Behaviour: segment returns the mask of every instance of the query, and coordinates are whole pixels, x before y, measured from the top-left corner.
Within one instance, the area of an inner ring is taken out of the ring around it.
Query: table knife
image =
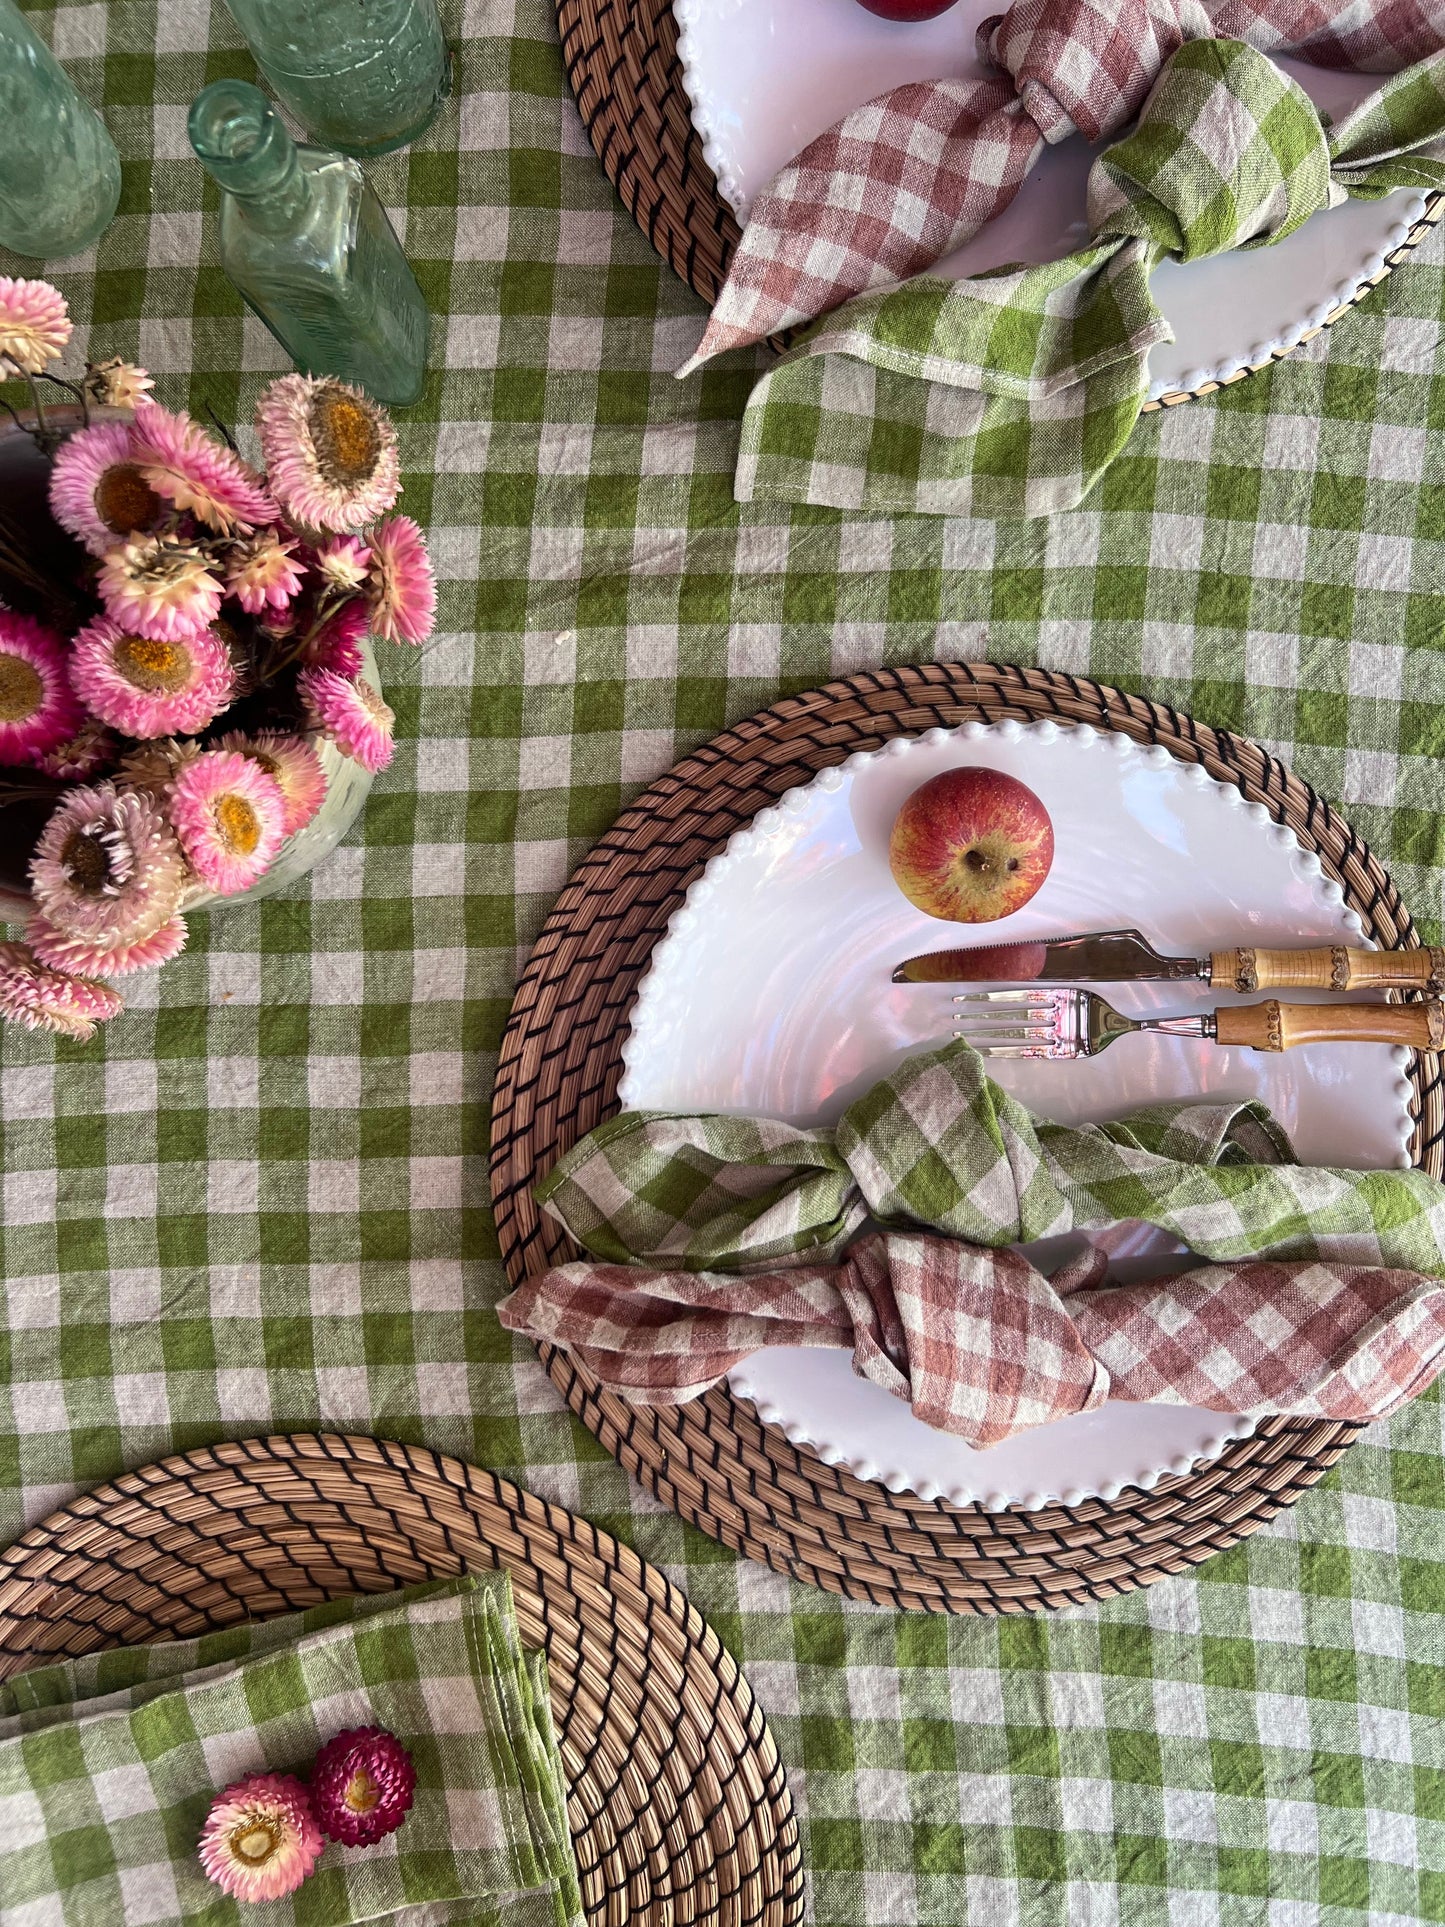
[[[1201,957],[1163,955],[1135,928],[1057,938],[943,950],[910,957],[893,972],[894,983],[981,982],[1018,984],[1040,982],[1194,981],[1243,993],[1285,988],[1336,991],[1394,988],[1445,994],[1445,947],[1371,951],[1340,945],[1296,949],[1230,948]]]

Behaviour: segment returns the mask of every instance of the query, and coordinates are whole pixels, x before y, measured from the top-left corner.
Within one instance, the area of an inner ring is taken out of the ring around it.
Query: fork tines
[[[1058,1054],[1063,1043],[1060,1020],[1069,992],[1044,989],[1013,989],[956,994],[953,999],[956,1008],[954,1035],[970,1042],[981,1055],[1001,1057],[1046,1057]]]

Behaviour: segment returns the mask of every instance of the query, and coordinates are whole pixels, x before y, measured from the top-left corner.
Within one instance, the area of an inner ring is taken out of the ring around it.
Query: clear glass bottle
[[[226,0],[230,10],[274,92],[314,140],[348,154],[370,156],[386,153],[418,138],[432,122],[450,87],[450,63],[436,0]]]
[[[0,244],[24,255],[42,258],[71,256],[90,246],[113,219],[121,191],[120,159],[103,123],[11,0],[0,0]]]
[[[220,244],[222,264],[235,286],[304,372],[332,374],[357,384],[377,400],[404,406],[417,398],[424,382],[429,326],[427,306],[384,210],[357,162],[327,150],[294,143],[270,102],[249,82],[217,81],[199,93],[189,113],[192,148],[222,189]]]

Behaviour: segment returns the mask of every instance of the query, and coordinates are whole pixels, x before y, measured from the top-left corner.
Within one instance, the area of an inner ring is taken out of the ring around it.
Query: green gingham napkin
[[[118,1650],[25,1673],[0,1686],[0,1922],[9,1927],[327,1927],[382,1919],[401,1927],[581,1927],[582,1909],[566,1820],[565,1787],[547,1700],[545,1662],[522,1650],[505,1572],[354,1599],[188,1641]],[[279,1902],[238,1904],[205,1879],[195,1855],[212,1794],[249,1771],[292,1771],[304,1778],[319,1745],[340,1729],[369,1723],[386,1727],[410,1749],[418,1773],[414,1806],[399,1830],[368,1849],[329,1846],[297,1893]]]
[[[1152,271],[1167,256],[1186,262],[1281,241],[1313,213],[1351,197],[1376,198],[1401,187],[1445,186],[1445,51],[1392,78],[1329,134],[1305,92],[1266,57],[1240,40],[1195,40],[1181,46],[1164,68],[1132,135],[1103,153],[1090,174],[1088,205],[1092,243],[1062,261],[955,281],[931,275],[878,289],[835,310],[753,388],[745,412],[735,489],[738,501],[773,500],[892,512],[1038,516],[1077,505],[1124,446],[1148,394],[1148,351],[1173,337],[1149,290]]]
[[[914,1057],[845,1111],[835,1129],[800,1129],[776,1120],[712,1114],[623,1113],[582,1139],[537,1189],[545,1207],[589,1253],[601,1259],[691,1270],[757,1271],[797,1256],[837,1259],[869,1219],[893,1229],[927,1229],[993,1248],[1131,1220],[1157,1225],[1199,1255],[1222,1262],[1255,1256],[1321,1259],[1445,1276],[1445,1187],[1418,1170],[1353,1171],[1301,1166],[1271,1115],[1258,1104],[1159,1104],[1104,1125],[1067,1126],[1040,1121],[987,1077],[978,1054],[962,1042]]]

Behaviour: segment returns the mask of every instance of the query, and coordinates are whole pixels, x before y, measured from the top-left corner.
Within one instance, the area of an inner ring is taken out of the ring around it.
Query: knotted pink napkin
[[[1176,1403],[1233,1413],[1277,1412],[1365,1421],[1384,1416],[1426,1387],[1445,1361],[1445,1283],[1412,1272],[1318,1261],[1263,1261],[1206,1265],[1152,1283],[1103,1285],[1104,1258],[1094,1252],[1049,1280],[1018,1253],[925,1234],[870,1232],[856,1240],[839,1265],[800,1265],[762,1274],[668,1271],[590,1261],[568,1264],[526,1282],[498,1307],[504,1326],[570,1350],[610,1389],[643,1404],[679,1403],[698,1395],[767,1344],[852,1349],[855,1371],[911,1405],[922,1422],[985,1448],[1021,1431],[1117,1400]]]
[[[1187,40],[1213,36],[1245,40],[1264,53],[1292,55],[1316,66],[1394,73],[1438,49],[1445,40],[1445,0],[1212,0],[1020,0],[978,29],[978,52],[986,77],[910,83],[855,110],[805,148],[757,198],[698,352],[677,372],[684,377],[710,358],[825,314],[866,289],[907,280],[962,245],[1010,203],[1044,147],[1079,133],[1092,144],[1109,139],[1136,117],[1167,59]]]

